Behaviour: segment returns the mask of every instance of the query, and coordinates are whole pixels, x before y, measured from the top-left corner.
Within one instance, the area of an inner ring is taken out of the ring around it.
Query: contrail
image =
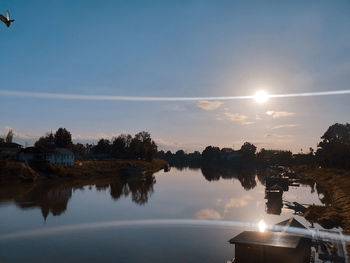
[[[81,224],[60,226],[47,228],[37,229],[0,235],[0,242],[26,238],[31,238],[61,234],[65,234],[85,230],[91,230],[108,228],[133,227],[195,227],[218,228],[240,228],[243,230],[251,230],[256,231],[260,228],[257,223],[233,221],[209,220],[183,219],[150,219],[148,220],[135,220],[113,221],[89,223]],[[307,236],[311,238],[322,239],[328,239],[339,240],[343,242],[350,242],[350,236],[335,233],[325,232],[313,229],[306,229],[291,227],[285,228],[285,226],[271,225],[267,225],[265,229],[272,231],[284,231],[296,235]]]
[[[224,96],[202,97],[151,97],[129,96],[88,95],[78,94],[52,93],[32,92],[22,91],[0,90],[0,96],[16,97],[29,98],[50,99],[71,100],[84,100],[107,101],[160,101],[158,102],[165,101],[215,101],[240,100],[253,99],[256,97],[254,95],[246,96]],[[336,91],[329,91],[313,92],[301,93],[279,94],[272,94],[266,96],[269,98],[284,98],[299,97],[320,96],[339,95],[350,94],[350,90],[340,90]]]

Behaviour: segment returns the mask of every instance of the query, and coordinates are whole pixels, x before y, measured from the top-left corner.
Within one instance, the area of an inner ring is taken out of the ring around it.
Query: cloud
[[[267,111],[266,114],[273,117],[274,118],[286,117],[290,116],[295,115],[295,113],[289,112],[283,112],[285,111],[278,112],[270,110],[271,111]]]
[[[117,137],[121,134],[112,134],[98,133],[100,134],[90,135],[72,135],[72,139],[75,140],[81,140],[96,141],[102,139],[102,138],[111,140],[112,139],[115,137]]]
[[[254,124],[254,122],[243,122],[243,125],[249,125]]]
[[[221,220],[222,218],[222,217],[219,212],[215,211],[217,210],[207,209],[203,209],[199,211],[195,215],[197,219],[212,220]]]
[[[227,112],[224,113],[226,117],[230,120],[234,122],[240,122],[246,120],[248,117],[247,116],[236,113],[234,114]]]
[[[10,129],[12,129],[13,135],[14,138],[23,139],[33,139],[37,137],[33,136],[32,136],[21,133],[14,130],[10,127],[9,126],[5,126],[2,133],[2,131],[0,131],[0,136],[7,136],[8,133]]]
[[[300,126],[297,124],[285,124],[283,125],[277,125],[271,128],[272,129],[277,129],[286,128],[290,128]]]
[[[182,112],[187,110],[187,109],[184,105],[172,104],[174,105],[169,105],[168,108],[169,110],[178,112]]]
[[[170,147],[174,147],[179,146],[179,144],[175,142],[166,140],[160,138],[156,138],[153,140],[157,143],[156,144],[163,146]]]
[[[265,137],[274,138],[283,138],[281,139],[286,138],[294,138],[294,136],[292,135],[285,135],[271,134],[266,134]]]
[[[200,101],[197,103],[197,107],[198,107],[204,110],[208,111],[218,109],[223,103],[224,102],[216,101]]]
[[[239,199],[235,199],[235,198],[230,199],[228,203],[226,203],[224,212],[226,213],[232,208],[239,208],[244,207],[248,205],[248,201],[254,199],[251,196],[247,195]]]

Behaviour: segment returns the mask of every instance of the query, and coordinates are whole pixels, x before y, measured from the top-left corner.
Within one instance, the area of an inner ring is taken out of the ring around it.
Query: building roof
[[[273,247],[288,248],[297,248],[299,243],[302,238],[301,236],[291,235],[286,233],[278,232],[265,232],[249,231],[245,231],[228,241],[232,244],[239,244],[256,245]]]
[[[6,142],[4,143],[0,142],[0,148],[20,148],[23,147],[19,144],[15,143],[6,143]]]
[[[293,217],[290,218],[275,225],[278,226],[284,226],[288,228],[288,227],[292,227],[299,228],[307,229],[307,228]]]
[[[47,149],[35,147],[27,147],[21,151],[21,153],[25,153],[40,154],[46,154],[61,155],[65,154],[66,155],[73,155],[75,154],[71,151],[67,149],[63,148],[57,148]]]
[[[22,149],[20,153],[29,154],[36,154],[41,153],[44,151],[40,148],[34,147],[28,147],[23,149]]]

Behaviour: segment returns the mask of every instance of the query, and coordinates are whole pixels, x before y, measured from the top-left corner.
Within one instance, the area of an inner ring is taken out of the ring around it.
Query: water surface
[[[180,225],[169,225],[133,226],[98,228],[87,228],[83,230],[60,232],[48,235],[19,237],[14,239],[1,239],[1,235],[39,229],[45,230],[60,226],[77,225],[88,223],[127,220],[158,219],[205,219],[247,222],[257,222],[262,219],[266,222],[272,224],[294,216],[307,227],[311,225],[301,217],[293,215],[293,211],[282,207],[282,199],[265,200],[264,175],[253,171],[217,171],[213,169],[186,169],[180,170],[173,168],[168,173],[160,172],[151,177],[127,177],[94,181],[66,180],[24,185],[2,186],[0,194],[0,262],[158,262],[223,262],[234,257],[234,247],[226,241],[244,230],[236,228],[211,227]],[[283,193],[283,200],[292,202],[321,204],[317,189],[312,184],[291,187]]]

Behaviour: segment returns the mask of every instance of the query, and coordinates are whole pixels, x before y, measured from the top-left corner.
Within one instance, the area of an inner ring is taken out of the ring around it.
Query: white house
[[[74,153],[67,149],[63,148],[55,148],[55,149],[44,153],[44,159],[48,161],[49,163],[53,164],[69,166],[74,165],[75,158]]]
[[[75,158],[74,153],[67,149],[63,148],[59,148],[45,149],[45,150],[32,147],[29,147],[25,149],[19,154],[19,160],[26,163],[27,165],[31,161],[46,161],[52,164],[69,166],[74,165]]]

